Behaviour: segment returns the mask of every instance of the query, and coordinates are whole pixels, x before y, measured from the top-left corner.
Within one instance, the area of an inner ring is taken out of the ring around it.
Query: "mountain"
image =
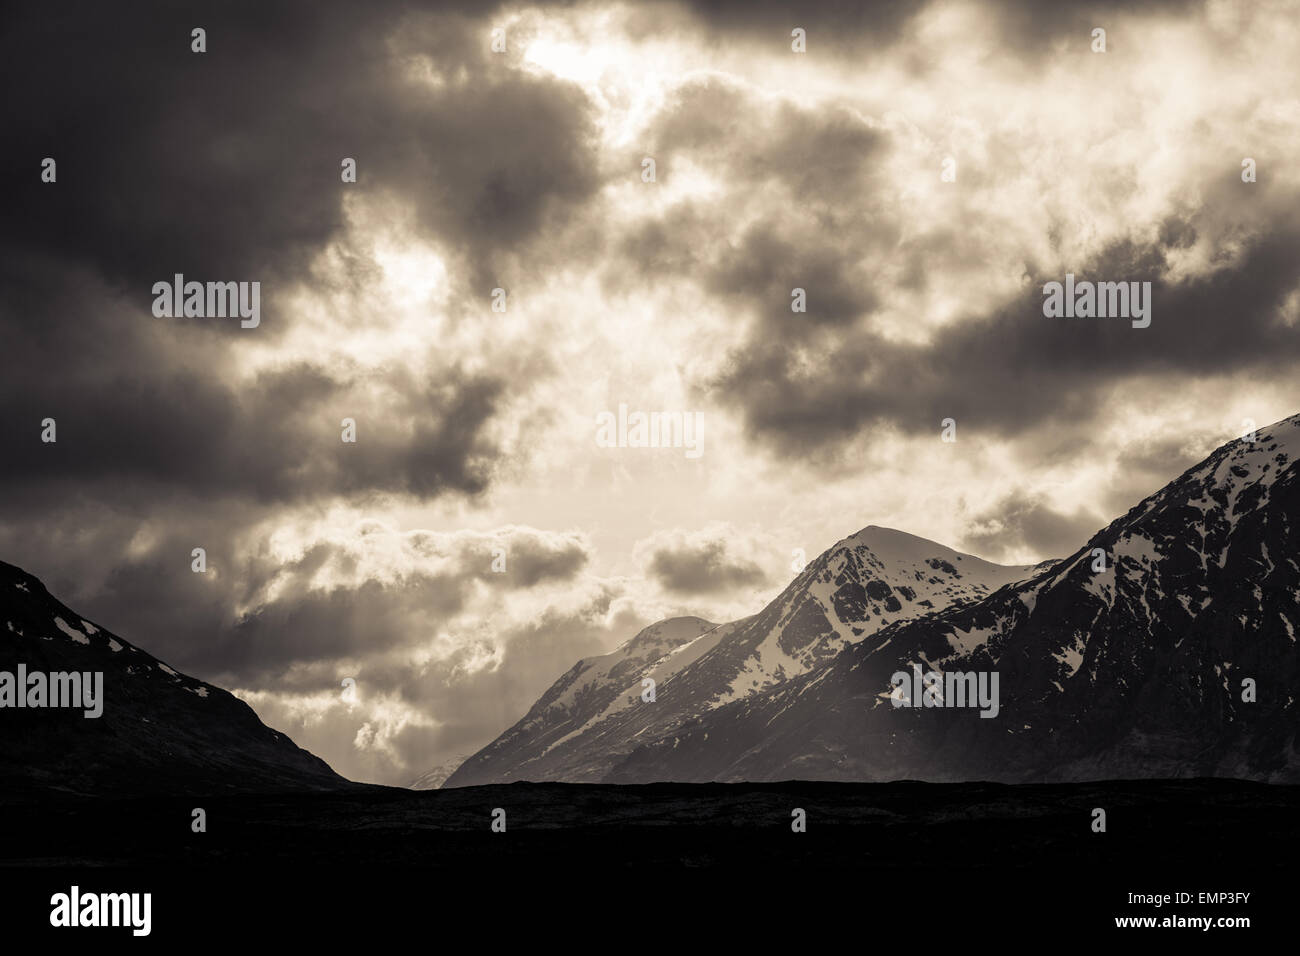
[[[451,775],[466,760],[466,755],[462,754],[440,764],[418,777],[408,785],[408,789],[415,790],[427,790],[440,789]]]
[[[842,540],[811,563],[758,615],[719,626],[694,617],[670,619],[645,629],[609,655],[580,661],[556,682],[515,726],[466,762],[443,785],[450,787],[524,779],[594,782],[605,780],[624,759],[650,739],[665,738],[708,711],[761,693],[814,670],[889,625],[940,609],[974,603],[1006,584],[1029,577],[1035,568],[997,565],[900,531],[872,526]],[[646,678],[654,680],[655,702],[643,701]]]
[[[86,708],[15,707],[0,689],[0,727],[0,790],[10,795],[23,790],[97,794],[146,792],[245,791],[321,789],[348,785],[326,763],[263,724],[249,706],[226,691],[180,673],[115,634],[86,621],[50,595],[40,581],[15,566],[0,562],[0,676],[12,695],[21,666],[26,675],[63,673],[102,674],[102,714],[85,717]]]
[[[555,688],[517,725],[462,767],[448,784],[482,780],[553,779],[617,782],[925,779],[1021,782],[1154,777],[1224,776],[1300,783],[1295,689],[1300,683],[1296,638],[1300,623],[1300,480],[1300,415],[1257,432],[1256,441],[1234,440],[1107,526],[1066,559],[1034,567],[1019,581],[1011,571],[970,600],[955,600],[924,613],[903,604],[893,573],[882,578],[891,590],[853,583],[872,562],[852,559],[882,533],[870,528],[830,549],[757,617],[722,627],[747,636],[745,647],[781,647],[800,665],[787,673],[757,652],[759,685],[743,695],[722,673],[715,682],[663,682],[656,701],[576,722],[565,743],[554,716],[546,740],[532,741],[530,722],[544,715]],[[894,673],[929,672],[998,676],[997,716],[983,717],[975,707],[895,707]],[[740,639],[725,637],[692,668],[698,674],[714,652]],[[901,605],[887,621],[884,612],[892,596]],[[1254,681],[1256,699],[1246,700],[1246,681]]]

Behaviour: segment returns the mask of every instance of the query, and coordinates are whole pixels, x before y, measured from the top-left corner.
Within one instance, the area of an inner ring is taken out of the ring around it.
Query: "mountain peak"
[[[647,627],[606,656],[582,660],[556,682],[520,722],[457,769],[446,785],[457,786],[515,779],[601,780],[615,763],[646,740],[661,738],[703,714],[779,685],[820,666],[889,625],[981,599],[1007,584],[1027,578],[1032,568],[1000,566],[905,532],[872,525],[839,542],[810,563],[768,606],[752,617],[717,626],[697,617],[675,617]],[[642,695],[649,678],[657,693],[652,707]]]
[[[610,656],[623,654],[632,650],[640,650],[650,646],[670,648],[694,639],[701,633],[717,625],[700,617],[685,615],[661,620],[644,628],[619,646]]]
[[[929,557],[940,551],[958,554],[954,550],[926,538],[893,528],[876,525],[868,525],[854,534],[842,539],[840,546],[865,546],[880,554],[901,557]]]

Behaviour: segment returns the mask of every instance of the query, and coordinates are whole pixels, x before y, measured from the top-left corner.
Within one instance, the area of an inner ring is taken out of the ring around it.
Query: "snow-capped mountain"
[[[451,775],[465,760],[467,755],[463,754],[441,763],[414,780],[408,785],[408,789],[417,790],[427,790],[440,789]]]
[[[810,779],[1049,780],[1211,775],[1300,782],[1297,632],[1300,628],[1300,415],[1259,430],[1255,441],[1233,441],[1113,522],[1066,559],[1026,569],[997,569],[965,556],[933,563],[922,555],[938,546],[921,542],[909,568],[939,579],[905,583],[894,559],[875,552],[900,533],[869,528],[828,550],[760,614],[696,638],[713,642],[687,666],[672,672],[673,653],[653,663],[644,676],[664,675],[654,704],[639,701],[640,674],[628,672],[613,707],[564,719],[554,687],[522,721],[452,775],[451,785],[520,779],[601,780],[611,782]],[[928,672],[998,675],[998,712],[988,719],[973,707],[895,707],[893,675],[915,668]],[[997,575],[975,584],[961,573],[969,567]]]
[[[8,793],[51,789],[77,793],[173,792],[313,789],[347,785],[323,760],[296,746],[288,737],[265,726],[249,706],[226,691],[180,673],[120,637],[85,620],[52,597],[38,579],[12,565],[0,562],[0,741],[0,786]],[[46,684],[44,701],[53,702],[53,674],[102,674],[101,714],[87,718],[85,707],[17,707],[15,693],[28,694],[18,681]]]
[[[871,526],[839,542],[808,565],[768,607],[753,617],[719,626],[697,618],[675,618],[648,627],[611,654],[579,662],[547,691],[519,723],[462,765],[443,786],[460,786],[517,779],[601,781],[639,745],[671,733],[709,711],[760,693],[813,670],[890,624],[977,601],[1006,584],[1029,577],[1035,568],[994,564],[903,532]],[[650,704],[647,680],[653,680],[654,701]]]

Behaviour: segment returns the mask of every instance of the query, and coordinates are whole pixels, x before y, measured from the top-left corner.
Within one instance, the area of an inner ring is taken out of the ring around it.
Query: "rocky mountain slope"
[[[844,539],[810,563],[768,607],[753,617],[717,626],[697,618],[677,618],[650,626],[608,656],[579,662],[556,682],[519,723],[465,763],[443,785],[451,787],[516,779],[601,781],[639,745],[671,733],[709,711],[763,692],[823,665],[845,649],[891,624],[944,608],[976,602],[1007,583],[1031,576],[1034,568],[997,565],[902,532],[872,526]],[[654,702],[647,702],[646,678],[654,682]]]
[[[729,626],[691,670],[694,681],[665,680],[655,703],[629,703],[641,675],[629,672],[621,710],[563,720],[552,713],[545,740],[534,739],[532,726],[551,690],[525,720],[460,768],[448,785],[519,779],[599,780],[613,782],[812,779],[869,781],[894,779],[1035,781],[1210,775],[1299,782],[1296,691],[1300,684],[1296,639],[1300,623],[1300,481],[1300,415],[1259,431],[1254,442],[1234,440],[1107,526],[1066,559],[996,580],[956,595],[933,581],[906,606],[896,574],[862,580],[876,565],[850,541],[866,543],[881,530],[869,529],[829,550],[760,614]],[[997,717],[985,718],[972,707],[897,707],[894,673],[927,672],[998,675]],[[708,664],[714,653],[728,665],[715,671]],[[936,607],[918,614],[922,594]],[[933,589],[954,599],[941,606]],[[922,560],[937,576],[948,571]]]
[[[408,789],[415,790],[427,790],[440,789],[446,781],[465,760],[467,755],[461,755],[441,763],[418,777],[408,785]]]
[[[262,723],[250,707],[226,691],[180,673],[125,640],[85,620],[50,595],[40,581],[16,567],[0,561],[0,680],[14,690],[19,673],[102,673],[102,715],[86,718],[85,708],[15,707],[13,699],[0,706],[0,787],[7,795],[46,790],[91,794],[322,789],[348,784],[321,760]]]

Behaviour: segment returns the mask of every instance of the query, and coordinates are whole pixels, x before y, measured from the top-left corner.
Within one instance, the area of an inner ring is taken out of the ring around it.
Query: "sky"
[[[5,215],[0,218],[0,558],[38,575],[61,601],[179,669],[237,692],[262,718],[350,778],[399,785],[490,742],[578,659],[608,652],[657,619],[687,614],[719,622],[758,612],[808,559],[868,524],[898,528],[995,561],[1022,564],[1062,555],[1230,438],[1300,411],[1300,83],[1300,4],[935,2],[434,4],[317,2],[72,4],[55,1],[8,14],[3,26]],[[1151,282],[1151,320],[1045,317],[1043,285],[1066,278]],[[260,319],[155,316],[153,285],[185,279],[260,283]],[[624,413],[672,412],[696,426],[690,447],[633,447],[602,427]]]

